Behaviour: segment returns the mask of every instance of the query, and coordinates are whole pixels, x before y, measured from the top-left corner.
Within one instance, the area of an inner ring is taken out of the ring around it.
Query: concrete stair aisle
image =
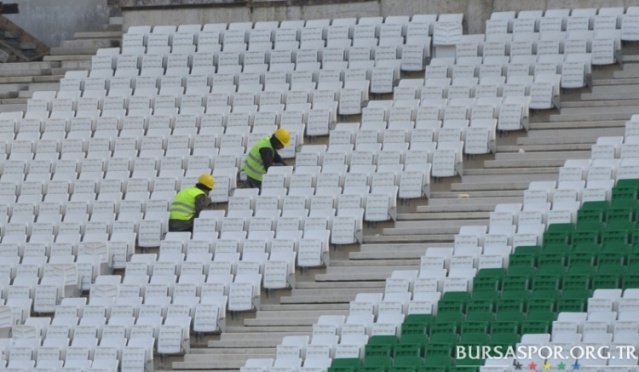
[[[27,99],[31,97],[35,91],[58,90],[60,80],[68,70],[90,70],[91,58],[99,48],[112,47],[117,47],[121,44],[122,26],[122,17],[111,17],[108,25],[104,25],[104,30],[95,32],[79,32],[75,34],[73,40],[64,41],[60,47],[51,48],[48,55],[44,56],[41,61],[5,63],[0,63],[0,112],[13,111],[22,111],[26,110]]]
[[[0,62],[4,63],[11,62],[28,62],[38,60],[49,53],[49,47],[17,24],[6,17],[0,14]]]

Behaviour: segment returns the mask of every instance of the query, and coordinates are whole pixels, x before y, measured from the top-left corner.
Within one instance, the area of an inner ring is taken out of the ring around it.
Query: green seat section
[[[365,346],[363,359],[334,359],[329,372],[441,372],[478,371],[485,361],[470,357],[456,357],[456,346],[499,346],[503,348],[515,346],[524,334],[546,334],[551,332],[553,323],[560,312],[584,312],[588,310],[588,300],[596,289],[618,289],[639,288],[639,180],[619,180],[612,190],[612,201],[585,201],[576,214],[576,223],[550,224],[543,235],[543,242],[539,245],[515,247],[507,259],[508,265],[503,268],[481,268],[472,281],[472,292],[444,292],[436,305],[434,314],[410,314],[406,316],[397,336],[371,336]]]

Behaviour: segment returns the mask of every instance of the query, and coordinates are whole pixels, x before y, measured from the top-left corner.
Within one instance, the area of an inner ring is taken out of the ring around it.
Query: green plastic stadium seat
[[[396,367],[400,366],[405,367],[412,367],[416,369],[422,366],[424,361],[421,357],[420,357],[414,356],[416,357],[395,357],[393,366]]]
[[[496,302],[496,312],[513,311],[524,311],[525,307],[526,300],[522,299],[501,299]]]
[[[425,342],[421,344],[405,344],[400,342],[400,344],[397,344],[394,349],[394,358],[401,357],[419,357],[423,356]]]
[[[527,290],[521,289],[515,289],[513,290],[506,290],[502,291],[501,296],[502,299],[518,299],[525,300],[529,298],[531,293]]]
[[[358,369],[360,372],[362,369],[362,367],[380,367],[386,369],[387,369],[392,366],[393,359],[391,357],[377,356],[372,356],[370,357],[366,357],[364,360],[363,366]]]
[[[465,334],[486,334],[488,333],[490,322],[484,322],[466,321],[461,324],[461,331],[462,339]]]
[[[457,332],[453,333],[440,333],[431,335],[430,339],[430,343],[433,344],[433,343],[438,344],[454,344],[458,342],[459,340],[459,336]],[[428,343],[426,346],[428,347]]]
[[[426,357],[425,360],[425,364],[426,366],[430,365],[428,360],[436,359],[445,360],[447,357],[449,360],[447,364],[439,365],[444,366],[450,365],[450,358],[452,357],[452,353],[454,345],[453,343],[446,343],[436,342],[432,341],[426,345],[425,352]],[[434,358],[438,356],[440,358]]]
[[[500,312],[496,313],[496,320],[499,321],[517,322],[520,323],[524,320],[524,313],[520,312],[512,311],[503,311],[505,312]]]
[[[494,309],[494,300],[470,300],[466,305],[467,320],[469,314],[475,312],[492,312]]]
[[[538,275],[534,277],[533,276],[532,287],[533,290],[555,290],[560,288],[560,283],[561,281],[560,276],[561,272],[559,272],[554,275]]]
[[[527,311],[530,318],[531,313],[538,312],[548,312],[552,313],[555,309],[555,298],[532,298],[527,301],[526,306],[527,304]]]
[[[494,315],[492,311],[491,312],[485,311],[477,311],[475,312],[469,312],[467,315],[466,320],[475,322],[476,321],[480,322],[487,321],[485,322],[490,322],[494,320]]]
[[[527,320],[522,323],[522,334],[540,334],[550,333],[551,329],[552,322],[540,321]]]
[[[557,312],[584,312],[586,309],[586,299],[560,298],[557,303]]]
[[[537,290],[532,292],[531,299],[550,299],[554,300],[558,299],[561,295],[561,291],[555,290]]]
[[[520,322],[514,321],[495,321],[490,324],[491,329],[490,330],[492,335],[499,334],[520,334]]]

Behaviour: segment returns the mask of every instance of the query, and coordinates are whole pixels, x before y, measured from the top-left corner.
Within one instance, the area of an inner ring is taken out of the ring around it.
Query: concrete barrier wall
[[[9,19],[52,48],[60,45],[61,41],[72,39],[75,32],[88,31],[100,31],[103,25],[108,23],[110,12],[106,0],[16,0],[7,2],[18,2],[21,13],[13,15],[6,15]]]
[[[425,14],[464,13],[465,33],[483,33],[486,21],[492,12],[567,8],[587,8],[639,6],[639,0],[387,0],[369,1],[323,5],[281,5],[265,6],[231,5],[227,7],[207,7],[203,6],[183,7],[167,7],[164,0],[146,0],[142,6],[137,0],[134,8],[127,8],[126,3],[133,0],[122,0],[125,31],[130,25],[157,25],[190,24],[272,21],[331,18]],[[197,0],[182,0],[177,2],[184,5]],[[153,8],[159,5],[165,8]]]

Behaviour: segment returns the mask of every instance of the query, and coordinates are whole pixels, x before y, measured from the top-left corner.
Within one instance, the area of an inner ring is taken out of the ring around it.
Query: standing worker
[[[212,203],[208,195],[213,189],[215,185],[214,178],[209,174],[203,174],[199,177],[196,185],[182,190],[176,195],[173,202],[170,207],[169,224],[169,231],[174,232],[193,231],[194,219],[198,217],[201,211],[207,207]]]
[[[288,145],[290,141],[290,133],[287,129],[281,128],[276,130],[272,136],[267,136],[259,140],[250,150],[242,168],[247,177],[247,182],[250,188],[261,188],[262,177],[267,172],[269,167],[276,165],[286,165],[277,151],[282,149]]]

